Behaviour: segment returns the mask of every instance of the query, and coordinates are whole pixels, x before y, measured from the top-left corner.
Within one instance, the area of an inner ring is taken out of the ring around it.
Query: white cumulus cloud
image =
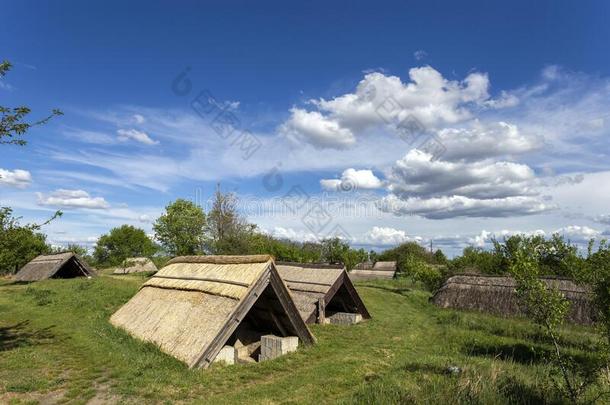
[[[28,187],[32,181],[32,177],[29,171],[17,169],[12,171],[4,169],[0,169],[0,185],[5,185],[22,189]]]
[[[49,194],[37,193],[37,203],[42,206],[52,206],[60,208],[78,208],[101,209],[108,209],[110,206],[106,200],[102,197],[91,197],[88,192],[81,190],[58,189]]]
[[[462,196],[479,199],[486,198],[502,198],[511,196],[530,195],[534,193],[530,186],[535,177],[534,172],[526,165],[509,162],[493,162],[485,161],[469,163],[465,162],[449,162],[438,160],[434,160],[430,154],[415,149],[408,152],[403,159],[397,161],[388,178],[390,192],[402,198],[407,198],[417,196],[423,197]]]
[[[396,229],[391,227],[383,227],[373,226],[364,236],[362,240],[363,243],[374,245],[382,245],[386,246],[393,245],[397,245],[409,241],[421,242],[424,239],[420,237],[411,237],[407,235],[405,231]]]
[[[365,190],[370,189],[377,189],[383,187],[383,182],[370,170],[358,170],[350,168],[343,172],[340,179],[323,179],[319,181],[322,188],[328,191],[353,191],[359,189]]]
[[[304,141],[318,148],[326,148],[343,149],[352,146],[355,142],[355,138],[351,130],[341,127],[337,122],[322,115],[321,113],[314,111],[309,112],[305,110],[297,108],[292,108],[290,119],[280,127],[280,131],[291,140],[296,141]]]
[[[389,124],[398,125],[409,116],[419,121],[427,129],[436,129],[472,118],[471,105],[483,105],[490,100],[489,91],[489,79],[485,73],[471,73],[461,81],[445,79],[440,73],[430,66],[409,69],[409,81],[405,83],[398,77],[376,72],[366,74],[353,93],[344,94],[331,99],[309,100],[318,111],[310,111],[300,108],[292,108],[290,119],[280,127],[281,132],[289,135],[293,138],[308,142],[318,148],[345,148],[353,145],[356,141],[356,134],[361,134],[370,129],[385,127]]]
[[[281,239],[288,239],[293,241],[304,242],[315,242],[319,240],[313,233],[299,230],[295,230],[291,228],[279,227],[274,227],[272,231],[266,231],[266,233],[276,238]]]
[[[525,196],[515,196],[502,198],[479,199],[462,196],[449,196],[426,198],[412,197],[401,199],[391,194],[378,201],[376,205],[382,212],[386,212],[401,216],[417,215],[430,219],[444,219],[458,217],[504,217],[530,215],[542,213],[554,208],[554,206],[541,202],[538,198]]]

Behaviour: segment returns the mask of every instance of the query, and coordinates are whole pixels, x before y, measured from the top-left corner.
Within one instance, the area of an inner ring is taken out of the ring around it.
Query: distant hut
[[[355,266],[349,273],[350,278],[353,280],[386,279],[390,279],[394,278],[396,271],[396,261],[379,261],[374,264],[367,262],[361,263]]]
[[[14,276],[14,280],[21,281],[37,281],[52,278],[63,278],[90,277],[94,275],[93,270],[81,259],[75,254],[71,252],[67,252],[58,254],[42,255],[38,256],[21,268]]]
[[[370,315],[342,265],[312,264],[278,262],[276,266],[279,273],[289,289],[303,320],[307,323],[325,323],[327,320],[332,323],[356,323],[363,319],[369,319]]]
[[[457,275],[449,278],[439,290],[435,292],[431,300],[435,305],[444,308],[450,308],[480,311],[502,316],[514,316],[523,315],[524,311],[520,305],[516,293],[516,282],[512,277],[500,276]],[[541,279],[550,287],[556,287],[572,304],[567,318],[569,322],[580,324],[592,324],[592,309],[588,290],[569,279],[548,277]]]
[[[112,274],[127,274],[143,272],[154,272],[158,271],[156,266],[151,259],[143,257],[136,258],[129,258],[124,261],[121,266],[117,267]]]
[[[204,368],[210,365],[225,348],[238,350],[243,360],[255,361],[257,351],[261,351],[260,343],[268,334],[280,337],[290,336],[291,342],[298,340],[307,345],[315,343],[315,339],[301,318],[288,290],[280,277],[270,256],[266,255],[250,256],[191,256],[174,258],[142,286],[137,294],[110,318],[111,324],[122,328],[135,337],[156,344],[163,351],[186,363],[191,368]]]

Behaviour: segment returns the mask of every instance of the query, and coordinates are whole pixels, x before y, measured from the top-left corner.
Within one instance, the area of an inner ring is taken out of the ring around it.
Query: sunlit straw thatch
[[[238,329],[244,327],[254,328],[259,335],[269,333],[285,336],[289,334],[297,336],[305,344],[313,343],[314,339],[299,315],[286,287],[277,273],[270,256],[193,256],[176,258],[143,285],[138,293],[111,317],[111,323],[126,330],[135,337],[155,343],[165,352],[185,362],[191,367],[207,367],[225,344],[230,344]]]
[[[313,323],[333,312],[342,312],[359,313],[366,319],[371,317],[347,275],[344,267],[340,265],[289,263],[278,262],[276,267],[280,275],[290,290],[293,299],[305,323]],[[322,314],[320,314],[319,301],[323,300]]]

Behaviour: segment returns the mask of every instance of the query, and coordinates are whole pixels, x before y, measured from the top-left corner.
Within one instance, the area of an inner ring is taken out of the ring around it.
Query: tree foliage
[[[523,249],[535,249],[537,265],[541,274],[569,277],[574,277],[574,270],[582,265],[583,258],[579,255],[577,246],[555,233],[548,239],[540,235],[533,236],[519,235],[513,235],[502,240],[504,241],[492,240],[493,248],[489,250],[471,246],[465,248],[461,256],[456,257],[449,262],[449,268],[452,273],[474,272],[485,274],[508,274],[512,265],[516,259],[516,254]]]
[[[347,242],[337,237],[325,239],[321,243],[321,261],[333,264],[341,264],[345,265],[348,271],[354,268],[356,264],[367,260],[368,254],[362,249],[358,250],[352,249]]]
[[[166,251],[173,256],[201,254],[204,252],[204,245],[206,240],[205,233],[207,223],[206,216],[202,208],[192,202],[183,199],[179,199],[166,206],[164,213],[157,219],[153,226],[155,237]]]
[[[242,254],[250,249],[249,245],[256,230],[256,226],[247,222],[245,218],[237,210],[239,200],[234,193],[222,193],[219,186],[215,193],[213,204],[208,216],[209,250],[216,254]]]
[[[559,239],[555,238],[549,243],[540,243],[540,237],[521,237],[518,242],[512,246],[510,266],[510,272],[516,282],[517,295],[529,318],[535,323],[539,325],[552,342],[554,349],[551,360],[552,369],[551,378],[558,391],[572,403],[577,403],[587,395],[591,386],[598,382],[602,376],[602,370],[608,366],[608,356],[596,356],[579,362],[567,355],[564,349],[560,344],[560,327],[564,321],[570,308],[570,302],[557,288],[547,285],[541,278],[546,270],[549,262],[561,269],[573,260],[570,253],[557,249],[550,259],[548,246],[555,246]]]
[[[19,218],[14,217],[12,209],[3,206],[0,210],[0,274],[9,274],[14,272],[38,255],[47,253],[51,250],[46,241],[46,236],[38,231],[41,225],[20,225]]]
[[[94,250],[94,258],[98,264],[103,265],[116,266],[123,262],[126,258],[135,257],[151,257],[156,251],[156,247],[143,230],[129,225],[123,225],[120,227],[114,228],[107,234],[101,236],[98,240]]]
[[[32,122],[26,122],[27,118],[31,111],[31,109],[25,106],[11,107],[0,106],[0,144],[11,144],[23,146],[28,142],[21,137],[32,127],[47,123],[51,118],[64,114],[58,109],[53,109],[49,115],[42,119]],[[12,67],[11,63],[7,61],[3,61],[0,65],[0,77],[4,77]]]
[[[39,254],[48,253],[51,249],[46,242],[46,236],[39,232],[40,228],[63,214],[58,210],[49,220],[42,224],[29,224],[23,226],[19,224],[19,218],[14,218],[12,209],[8,207],[0,207],[0,274],[12,273]],[[26,106],[12,107],[0,106],[0,144],[26,145],[26,141],[21,138],[32,126],[46,124],[53,116],[62,115],[61,110],[53,110],[51,114],[44,119],[31,123],[24,122],[31,110]],[[9,61],[2,61],[0,65],[0,78],[6,75],[12,66]]]

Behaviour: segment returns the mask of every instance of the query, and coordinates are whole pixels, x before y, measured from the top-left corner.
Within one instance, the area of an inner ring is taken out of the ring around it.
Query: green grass
[[[546,359],[551,348],[545,336],[526,320],[509,320],[478,314],[441,310],[428,303],[429,294],[415,287],[407,280],[368,282],[357,286],[374,319],[355,326],[311,326],[319,344],[276,360],[257,364],[213,367],[207,370],[189,370],[178,361],[112,327],[108,322],[110,315],[134,294],[144,279],[141,275],[114,277],[104,275],[93,279],[50,280],[27,285],[0,282],[0,403],[36,403],[40,402],[85,403],[93,398],[108,402],[147,403],[316,403],[513,403],[557,402],[553,389],[546,384]],[[593,344],[594,335],[586,328],[572,327],[564,330],[562,343],[574,357],[585,356]],[[447,366],[459,366],[463,371],[458,376],[446,373]]]

